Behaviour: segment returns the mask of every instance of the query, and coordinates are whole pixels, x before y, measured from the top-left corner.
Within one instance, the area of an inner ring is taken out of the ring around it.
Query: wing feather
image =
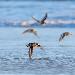
[[[65,36],[66,35],[62,34],[59,39],[59,41],[62,41]]]
[[[32,17],[35,21],[40,22],[40,21],[33,17]]]
[[[46,20],[47,18],[47,12],[41,21],[42,22]]]

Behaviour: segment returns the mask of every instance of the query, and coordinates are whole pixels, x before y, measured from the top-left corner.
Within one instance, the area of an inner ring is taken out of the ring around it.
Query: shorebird
[[[28,52],[30,60],[31,59],[33,51],[34,48],[38,48],[43,49],[43,48],[40,44],[33,42],[35,43],[30,43],[25,46],[29,47],[29,51]]]
[[[59,41],[62,41],[64,38],[66,36],[73,35],[69,32],[65,32],[63,33],[62,33],[59,39]]]
[[[37,35],[37,31],[33,29],[28,29],[24,31],[23,34],[28,33],[33,33],[36,37]]]
[[[47,12],[44,17],[40,20],[35,19],[37,18],[32,17],[34,20],[41,24],[46,24],[45,20],[47,19]]]

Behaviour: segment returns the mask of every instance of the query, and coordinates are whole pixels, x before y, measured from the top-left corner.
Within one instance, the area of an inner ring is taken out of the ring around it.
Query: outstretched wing
[[[23,34],[29,32],[30,32],[29,28],[27,31],[26,29],[23,33]]]
[[[32,17],[35,21],[40,22],[40,21],[36,19],[33,17]]]
[[[35,32],[33,32],[34,35],[38,37],[36,30]]]
[[[60,36],[59,41],[60,41],[66,36],[64,34],[60,34],[62,35]]]
[[[47,12],[41,21],[42,22],[46,20],[47,18]]]
[[[32,47],[28,49],[30,50],[28,52],[29,56],[29,58],[30,60],[33,52],[33,47]]]

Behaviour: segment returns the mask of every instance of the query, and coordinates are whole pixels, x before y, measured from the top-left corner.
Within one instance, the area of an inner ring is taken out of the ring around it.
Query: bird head
[[[41,45],[37,43],[37,47],[38,47],[43,50],[45,49],[41,46]]]

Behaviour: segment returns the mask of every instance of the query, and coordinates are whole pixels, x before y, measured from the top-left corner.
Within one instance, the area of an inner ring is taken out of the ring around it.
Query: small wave
[[[0,57],[0,62],[4,62],[7,61],[7,62],[12,61],[15,63],[17,60],[18,62],[17,63],[21,61],[22,62],[24,62],[25,65],[26,63],[29,64],[33,63],[33,61],[35,65],[37,62],[38,62],[43,63],[41,62],[45,61],[44,64],[47,65],[49,64],[48,68],[50,66],[55,66],[50,64],[55,64],[59,65],[59,64],[63,66],[63,65],[68,66],[73,66],[71,65],[75,66],[75,58],[71,56],[56,56],[54,57],[46,57],[38,58],[34,58],[31,60],[28,59],[30,58],[23,58],[25,57],[21,58],[21,57],[16,58],[14,57],[12,58]],[[41,63],[40,65],[42,65]],[[12,65],[12,62],[11,63]],[[1,64],[2,63],[0,63],[0,64]],[[24,63],[22,63],[22,64],[23,64]],[[39,64],[40,63],[38,63],[38,64]]]
[[[36,22],[32,20],[20,20],[22,21],[18,20],[14,20],[10,21],[8,20],[4,20],[0,21],[0,27],[75,27],[75,20],[70,20],[56,19],[48,19],[47,18],[46,23],[47,24],[41,25]]]
[[[0,67],[3,67],[1,68],[0,69],[0,73],[1,71],[5,72],[3,71],[8,71],[8,73],[11,72],[16,73],[14,72],[19,73],[20,72],[21,73],[25,73],[26,71],[29,72],[28,75],[31,71],[31,73],[35,73],[36,72],[38,74],[42,73],[42,74],[46,73],[44,74],[48,73],[46,74],[50,73],[49,74],[53,72],[53,73],[58,73],[69,72],[67,73],[72,72],[72,73],[75,72],[75,58],[70,56],[53,56],[55,57],[51,57],[39,58],[33,58],[30,62],[29,58],[14,58],[14,56],[12,60],[12,58],[8,59],[10,58],[1,57],[0,60],[0,64],[1,66]],[[56,74],[52,74],[54,75]]]

